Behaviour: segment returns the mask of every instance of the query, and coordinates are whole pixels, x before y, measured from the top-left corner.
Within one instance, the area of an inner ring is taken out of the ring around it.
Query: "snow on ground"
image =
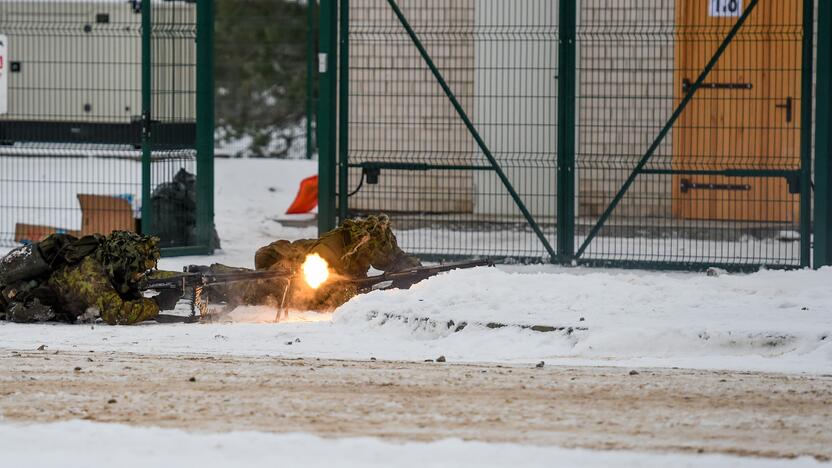
[[[293,238],[313,236],[317,233],[314,225],[306,228],[285,227],[273,219],[310,220],[314,215],[283,215],[296,194],[301,180],[317,173],[317,162],[304,160],[228,159],[216,159],[215,164],[215,204],[216,224],[224,249],[212,257],[189,258],[185,257],[163,261],[163,267],[178,269],[187,263],[226,262],[243,266],[253,266],[253,253],[255,248],[279,238]],[[16,157],[0,155],[0,241],[8,241],[15,230],[15,223],[44,224],[70,230],[81,229],[81,213],[76,194],[122,195],[130,199],[137,214],[141,206],[141,162],[128,159],[85,157],[72,158]],[[154,165],[154,181],[171,181],[180,165]],[[14,248],[0,244],[0,255]]]
[[[790,460],[743,458],[721,455],[696,455],[641,453],[616,451],[598,451],[503,444],[492,444],[451,439],[428,443],[394,443],[371,438],[327,439],[305,434],[272,434],[259,432],[191,433],[173,429],[141,428],[81,421],[27,425],[0,424],[0,451],[3,463],[11,466],[75,468],[170,466],[199,466],[204,468],[234,466],[260,467],[283,466],[339,466],[458,467],[525,466],[644,467],[657,466],[740,467],[819,466],[819,462],[807,457]]]
[[[567,268],[548,266],[503,266],[498,269],[479,269],[447,273],[422,283],[408,291],[384,291],[356,297],[333,315],[295,314],[293,323],[268,324],[275,312],[266,308],[235,311],[231,318],[244,324],[174,325],[147,324],[135,327],[0,324],[1,347],[31,349],[45,343],[51,349],[85,349],[169,353],[192,352],[369,359],[428,359],[444,355],[450,360],[530,363],[539,361],[595,364],[692,367],[829,373],[832,369],[832,268],[819,271],[772,271],[711,277],[701,274]],[[295,196],[300,180],[316,173],[315,161],[250,160],[216,160],[216,223],[224,248],[212,257],[164,258],[159,267],[179,271],[185,264],[221,263],[252,267],[254,250],[275,240],[316,236],[314,223],[296,228],[274,220],[291,218],[283,214]],[[519,325],[566,328],[546,333],[523,329]],[[497,329],[486,327],[491,322],[513,326]],[[113,161],[113,164],[136,164],[131,161]],[[468,326],[455,333],[462,322]],[[293,218],[312,221],[311,216]]]
[[[571,365],[662,366],[830,374],[832,367],[832,271],[764,271],[750,275],[724,274],[714,277],[696,274],[512,265],[451,272],[429,279],[406,291],[378,291],[352,299],[333,314],[293,313],[289,321],[270,323],[275,311],[264,307],[239,309],[230,314],[235,323],[161,325],[152,322],[133,327],[52,324],[24,325],[0,322],[0,349],[86,350],[170,354],[186,353],[359,359],[422,360],[445,356],[448,361],[567,364]],[[316,466],[336,462],[341,466],[395,465],[406,466],[558,466],[749,466],[816,465],[814,459],[766,460],[717,456],[670,455],[588,451],[446,440],[433,443],[396,444],[374,439],[322,439],[311,435],[248,433],[206,434],[164,429],[136,428],[76,421],[55,424],[22,426],[0,423],[0,452],[9,466],[132,466],[192,464],[196,466],[270,466],[277,463]],[[279,238],[293,239],[316,236],[315,226],[294,227],[276,222],[294,197],[300,180],[317,172],[314,161],[217,160],[216,223],[224,248],[212,257],[165,258],[159,267],[178,271],[186,264],[222,263],[251,267],[255,249]],[[524,326],[556,327],[556,331],[538,332]],[[49,450],[39,450],[48,439]]]
[[[482,268],[447,273],[419,283],[409,290],[379,291],[354,298],[333,314],[296,313],[288,323],[270,324],[275,311],[263,307],[235,311],[233,320],[255,323],[223,323],[192,325],[160,325],[153,323],[132,327],[0,324],[0,342],[4,348],[34,349],[44,343],[51,350],[111,350],[158,353],[196,353],[356,359],[425,360],[443,355],[450,361],[528,363],[538,362],[595,365],[678,367],[820,373],[832,373],[832,270],[784,272],[766,271],[750,275],[706,275],[535,268],[490,269]],[[546,333],[520,328],[535,325],[567,328]],[[487,327],[490,322],[511,325],[496,329]],[[456,332],[463,322],[468,325]]]

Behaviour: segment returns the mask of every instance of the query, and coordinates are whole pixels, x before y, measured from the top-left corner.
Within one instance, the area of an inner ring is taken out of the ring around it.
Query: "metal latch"
[[[162,123],[158,120],[151,119],[149,112],[142,112],[142,135],[144,139],[149,139],[151,134],[151,129],[152,125]]]
[[[699,88],[712,89],[725,89],[748,90],[752,89],[753,87],[752,83],[702,83]],[[687,94],[691,89],[693,84],[690,79],[684,78],[682,82],[682,89],[683,93]]]
[[[781,108],[786,110],[786,122],[791,124],[793,112],[793,98],[790,96],[786,98],[785,103],[775,105],[776,108]]]
[[[681,193],[686,193],[690,190],[718,190],[741,191],[751,191],[751,185],[747,184],[715,184],[711,183],[707,184],[696,183],[692,182],[688,179],[682,179],[680,185]]]

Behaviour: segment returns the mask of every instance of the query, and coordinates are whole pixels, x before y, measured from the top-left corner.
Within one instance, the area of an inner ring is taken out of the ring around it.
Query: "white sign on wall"
[[[709,16],[714,17],[739,17],[743,11],[742,0],[710,0],[709,5]]]
[[[7,114],[8,88],[8,75],[10,67],[8,60],[8,40],[6,35],[0,35],[0,114]]]

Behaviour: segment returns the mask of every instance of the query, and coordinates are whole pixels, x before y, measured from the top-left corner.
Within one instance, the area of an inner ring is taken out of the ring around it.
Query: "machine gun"
[[[211,266],[195,265],[186,266],[183,273],[164,277],[154,277],[143,280],[138,287],[142,290],[185,290],[199,286],[207,286],[263,279],[292,277],[293,273],[285,270],[253,270],[241,268],[224,268],[218,271]]]
[[[253,270],[242,268],[219,267],[199,265],[190,265],[185,267],[183,273],[179,274],[161,277],[151,277],[143,280],[139,285],[141,291],[152,290],[159,292],[162,299],[157,301],[162,309],[171,309],[188,291],[191,295],[191,322],[199,309],[201,315],[207,315],[207,302],[203,298],[204,288],[217,285],[222,285],[248,281],[271,279],[285,279],[288,283],[294,275],[292,271],[280,270]]]
[[[208,315],[207,302],[203,296],[204,288],[211,286],[268,279],[285,279],[284,299],[292,281],[298,272],[282,270],[255,270],[224,267],[218,271],[213,266],[190,265],[184,269],[184,273],[160,278],[149,278],[140,283],[140,290],[154,290],[168,295],[173,304],[185,295],[188,291],[192,292],[191,301],[191,319],[176,320],[171,316],[163,316],[163,318],[178,321],[194,321],[198,309],[202,318]],[[349,284],[355,286],[359,294],[366,293],[374,290],[407,289],[414,284],[443,272],[459,269],[464,269],[482,266],[494,266],[494,262],[487,260],[477,260],[473,261],[456,262],[433,266],[417,267],[397,272],[385,273],[362,278],[339,278],[330,280],[330,284]],[[277,322],[282,311],[278,310]]]

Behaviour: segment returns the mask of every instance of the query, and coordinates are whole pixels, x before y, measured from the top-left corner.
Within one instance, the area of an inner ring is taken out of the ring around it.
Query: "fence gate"
[[[11,0],[0,3],[0,130],[0,248],[37,240],[54,231],[81,235],[122,230],[138,230],[159,235],[166,255],[209,252],[212,246],[213,204],[212,150],[213,100],[211,79],[212,5],[210,1]]]
[[[809,267],[811,248],[814,1],[810,0],[622,0],[344,0],[321,3],[320,214],[323,231],[340,219],[383,211],[391,215],[403,248],[430,258],[482,256],[587,264],[695,269],[717,266],[732,269]]]

